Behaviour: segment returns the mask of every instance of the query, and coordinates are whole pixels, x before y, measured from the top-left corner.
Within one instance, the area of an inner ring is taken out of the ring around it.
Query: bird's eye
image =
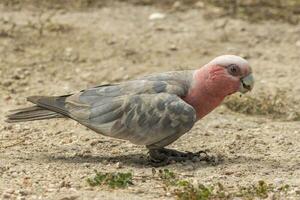
[[[228,66],[229,73],[234,76],[237,76],[239,73],[239,68],[236,64],[232,64]]]

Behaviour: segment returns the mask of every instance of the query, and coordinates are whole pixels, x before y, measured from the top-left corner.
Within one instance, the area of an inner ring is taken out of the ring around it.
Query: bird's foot
[[[176,150],[163,148],[159,148],[161,149],[149,149],[149,158],[150,162],[154,165],[159,166],[167,165],[174,162],[183,162],[188,160],[195,161],[209,161],[211,160],[211,156],[208,155],[206,151],[199,151],[195,153],[191,152],[181,152]]]

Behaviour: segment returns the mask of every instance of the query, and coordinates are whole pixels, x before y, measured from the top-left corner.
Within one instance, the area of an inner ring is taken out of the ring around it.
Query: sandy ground
[[[123,3],[117,3],[95,9],[62,11],[49,10],[40,15],[38,11],[30,8],[19,11],[7,10],[4,6],[0,10],[0,145],[0,197],[10,199],[172,199],[176,198],[165,193],[159,182],[151,179],[152,168],[147,162],[146,151],[144,147],[133,145],[125,141],[111,139],[97,134],[71,120],[59,119],[18,124],[8,124],[4,122],[4,114],[9,110],[29,105],[26,101],[26,97],[32,95],[60,95],[80,90],[89,86],[125,80],[149,73],[173,70],[198,68],[216,56],[222,54],[238,54],[250,60],[256,79],[256,87],[251,95],[255,95],[260,91],[272,92],[279,88],[286,91],[288,96],[299,102],[300,98],[300,26],[280,22],[268,21],[255,23],[224,17],[215,17],[216,9],[209,13],[200,6],[181,11],[174,9],[165,9],[158,6],[140,6]],[[229,187],[251,184],[261,180],[276,184],[289,184],[292,188],[284,199],[299,199],[300,187],[300,121],[273,120],[263,116],[249,116],[233,112],[221,106],[198,123],[192,130],[170,146],[179,150],[194,151],[206,149],[215,155],[221,156],[223,160],[216,165],[203,162],[175,163],[167,167],[173,171],[196,182],[207,184],[220,182]],[[99,187],[91,188],[85,180],[93,174],[94,169],[105,172],[120,171],[132,171],[135,177],[150,176],[145,180],[134,179],[135,185],[123,190],[110,190]],[[149,15],[156,12],[165,13],[165,19],[149,20]]]

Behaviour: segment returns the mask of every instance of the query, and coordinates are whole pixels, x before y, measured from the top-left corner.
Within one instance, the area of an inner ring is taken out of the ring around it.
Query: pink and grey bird
[[[219,105],[225,97],[239,91],[242,93],[249,91],[253,88],[254,81],[249,63],[244,59],[240,57],[232,55],[223,55],[214,59],[207,64],[200,68],[195,70],[177,71],[154,74],[146,76],[133,80],[113,84],[103,85],[91,88],[72,94],[60,96],[36,96],[28,97],[28,101],[37,105],[31,107],[17,110],[7,116],[7,122],[19,122],[63,117],[70,118],[91,129],[98,133],[115,138],[127,140],[138,145],[144,145],[149,149],[149,153],[151,160],[159,162],[183,160],[192,156],[193,154],[165,148],[191,129],[195,123],[206,115]]]

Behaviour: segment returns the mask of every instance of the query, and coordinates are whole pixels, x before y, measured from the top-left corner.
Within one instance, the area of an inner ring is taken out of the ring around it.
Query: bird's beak
[[[241,78],[240,83],[239,92],[244,93],[245,93],[252,90],[252,89],[254,85],[254,79],[252,74],[249,74],[248,76]]]

